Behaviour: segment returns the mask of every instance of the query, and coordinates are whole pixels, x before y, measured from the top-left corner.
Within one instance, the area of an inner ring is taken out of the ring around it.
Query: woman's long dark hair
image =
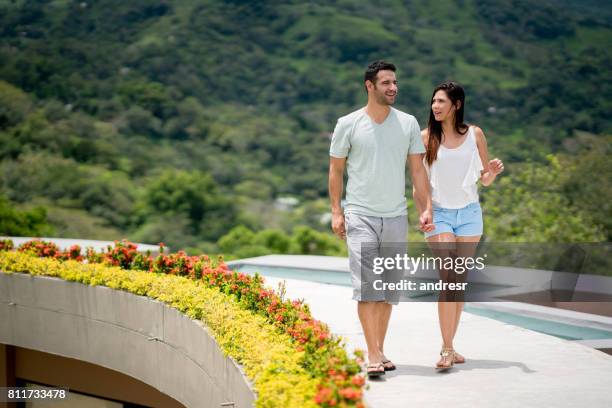
[[[455,107],[460,100],[460,107],[455,112],[454,127],[456,132],[463,135],[467,132],[469,126],[464,123],[465,94],[462,87],[458,84],[451,81],[441,83],[435,88],[432,95],[431,102],[433,102],[434,95],[442,89]],[[442,122],[436,121],[430,102],[430,112],[428,126],[428,141],[426,153],[426,162],[430,167],[437,158],[437,154],[442,141]]]

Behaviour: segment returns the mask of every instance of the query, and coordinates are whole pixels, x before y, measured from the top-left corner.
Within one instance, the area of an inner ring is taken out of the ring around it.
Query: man
[[[369,377],[377,377],[396,367],[384,354],[384,342],[392,307],[397,302],[382,295],[378,298],[362,294],[364,269],[370,268],[373,257],[383,255],[385,243],[393,244],[402,243],[405,252],[407,237],[407,206],[405,194],[405,165],[409,162],[417,208],[423,209],[419,219],[421,231],[433,230],[429,183],[420,155],[425,152],[418,123],[414,117],[391,107],[395,101],[398,89],[394,65],[383,61],[376,61],[368,66],[364,80],[368,98],[366,106],[339,119],[333,134],[330,151],[329,190],[332,214],[332,228],[335,234],[347,241],[354,300],[358,300],[358,315],[365,335],[369,361],[367,372]],[[348,172],[346,204],[343,212],[341,205],[345,164]]]

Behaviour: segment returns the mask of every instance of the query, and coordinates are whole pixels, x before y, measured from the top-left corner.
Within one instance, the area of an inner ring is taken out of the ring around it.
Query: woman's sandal
[[[366,369],[366,370],[368,378],[376,378],[381,376],[385,374],[385,368],[383,364],[381,363],[373,363],[368,365]]]
[[[465,363],[466,360],[465,359],[463,356],[456,352],[454,352],[454,360],[453,360],[455,364],[461,364]]]
[[[385,371],[391,371],[396,370],[396,368],[395,364],[388,359],[383,359],[382,361]]]
[[[453,360],[455,364],[462,364],[466,361],[464,356],[453,350],[454,352],[454,358]],[[443,352],[440,352],[440,356],[442,353]],[[442,347],[443,348],[444,348],[443,344]]]
[[[438,370],[446,370],[452,368],[454,364],[454,357],[455,353],[453,349],[451,348],[443,348],[440,354],[442,358],[441,361],[437,362],[435,368]]]

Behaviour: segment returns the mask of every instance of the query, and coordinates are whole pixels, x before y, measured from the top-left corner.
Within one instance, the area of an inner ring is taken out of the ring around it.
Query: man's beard
[[[377,102],[382,105],[388,105],[390,106],[394,104],[395,102],[395,98],[397,94],[396,92],[395,96],[394,94],[393,101],[389,102],[386,95],[384,93],[380,93],[378,91],[376,95],[377,97]]]

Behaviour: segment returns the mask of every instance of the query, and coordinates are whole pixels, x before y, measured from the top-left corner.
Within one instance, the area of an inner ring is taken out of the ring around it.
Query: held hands
[[[435,227],[433,223],[433,218],[430,210],[425,210],[420,214],[419,221],[419,229],[423,232],[429,232],[434,231]]]
[[[340,212],[336,213],[332,213],[332,218],[331,222],[333,231],[340,239],[345,240],[346,236],[345,221],[344,214]]]
[[[492,174],[496,176],[503,172],[504,168],[504,164],[503,163],[500,159],[496,158],[494,159],[489,161],[489,170]]]
[[[344,214],[340,213],[332,213],[332,219],[331,221],[333,233],[341,239],[345,241],[346,237],[345,221]],[[419,229],[424,232],[429,232],[434,231],[435,227],[433,223],[433,218],[430,210],[425,210],[420,214],[419,223]]]

